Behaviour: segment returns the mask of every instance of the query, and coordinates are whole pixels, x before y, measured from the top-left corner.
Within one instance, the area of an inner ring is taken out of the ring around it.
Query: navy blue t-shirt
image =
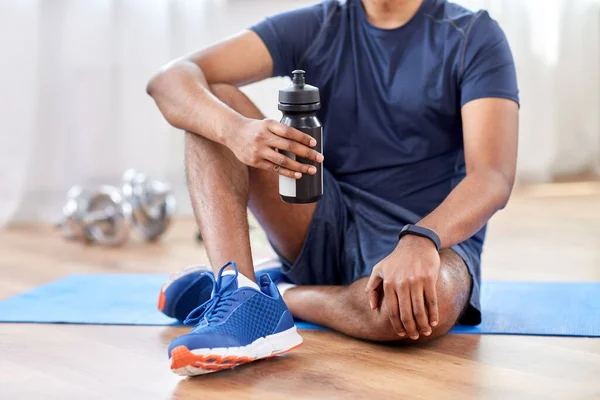
[[[324,165],[337,179],[395,203],[421,216],[425,216],[440,204],[465,175],[461,106],[474,99],[490,97],[506,98],[519,102],[516,75],[511,51],[501,27],[484,11],[474,12],[444,0],[425,0],[413,18],[407,24],[395,29],[383,29],[373,26],[368,20],[360,0],[327,1],[317,5],[290,11],[268,18],[251,28],[263,40],[273,59],[273,76],[289,76],[294,69],[305,69],[307,83],[320,87],[322,107],[318,115],[324,126]],[[485,227],[469,241],[480,253],[485,234]]]

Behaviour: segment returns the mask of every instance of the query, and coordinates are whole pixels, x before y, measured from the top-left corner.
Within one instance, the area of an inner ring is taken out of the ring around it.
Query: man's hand
[[[284,150],[292,153],[299,157],[305,158],[317,162],[323,162],[323,156],[312,148],[317,144],[315,139],[300,131],[273,120],[266,119],[262,120],[243,119],[241,123],[233,129],[225,143],[241,162],[252,167],[276,172],[287,177],[298,179],[304,174],[314,175],[316,171],[315,166],[300,163],[278,152],[277,150]]]
[[[386,309],[393,327],[397,334],[402,337],[407,335],[414,340],[418,339],[419,332],[427,336],[431,335],[432,327],[437,326],[439,319],[436,291],[436,284],[440,270],[440,256],[434,244],[428,239],[412,235],[407,235],[402,238],[394,251],[374,267],[366,288],[369,298],[370,306],[374,310],[380,306],[380,286],[383,285],[384,294],[382,304]]]

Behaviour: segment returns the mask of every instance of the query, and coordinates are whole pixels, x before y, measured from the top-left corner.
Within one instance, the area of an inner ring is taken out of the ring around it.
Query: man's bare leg
[[[235,260],[243,274],[254,280],[246,210],[248,205],[281,254],[288,260],[295,260],[301,250],[316,204],[292,205],[281,202],[278,193],[278,179],[276,174],[248,167],[243,164],[225,147],[193,133],[186,133],[186,168],[190,193],[196,219],[201,230],[212,266],[215,272],[226,262]],[[365,290],[367,278],[358,281],[349,286],[306,286],[293,288],[286,292],[284,298],[293,314],[303,319],[329,327],[353,337],[382,341],[391,341],[400,339],[393,329],[385,310],[371,311]],[[442,266],[437,286],[441,320],[428,339],[421,335],[418,341],[428,340],[445,334],[456,321],[468,300],[470,288],[470,277],[462,259],[452,251],[444,251],[442,255]],[[260,119],[264,117],[253,103],[238,89],[228,85],[213,85],[210,90],[222,101],[246,117]]]
[[[231,260],[236,261],[240,272],[254,281],[254,273],[250,245],[247,217],[248,205],[280,252],[293,261],[299,253],[315,209],[315,205],[292,205],[284,203],[280,200],[278,192],[278,178],[277,173],[250,168],[239,161],[228,148],[194,133],[187,132],[185,152],[186,156],[186,174],[195,217],[204,241],[212,268],[216,273],[221,266]],[[211,90],[221,101],[248,118],[263,119],[264,117],[258,109],[244,94],[235,87],[221,84],[210,86]]]
[[[292,314],[307,321],[325,326],[353,337],[377,341],[396,341],[402,339],[407,340],[411,332],[404,338],[399,337],[395,332],[390,322],[386,309],[371,310],[365,289],[368,278],[363,278],[348,286],[298,286],[285,291],[284,299]],[[466,306],[469,299],[471,284],[471,279],[464,261],[454,252],[450,250],[441,251],[442,264],[438,281],[436,286],[439,306],[440,322],[429,337],[419,335],[418,343],[442,336],[454,325]]]

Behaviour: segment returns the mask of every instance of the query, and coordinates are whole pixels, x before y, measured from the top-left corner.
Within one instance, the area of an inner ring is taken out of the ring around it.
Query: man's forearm
[[[466,176],[460,184],[456,186],[443,202],[432,212],[416,224],[431,229],[437,233],[441,240],[441,248],[447,248],[466,240],[483,227],[494,213],[506,205],[512,189],[512,181],[502,174],[494,171],[475,172]]]
[[[226,134],[242,123],[244,117],[226,105],[213,95],[209,89],[209,85],[201,69],[191,61],[178,61],[155,75],[147,86],[147,92],[155,101],[159,109],[167,121],[172,125],[180,129],[203,135],[209,139],[219,143],[224,143]]]

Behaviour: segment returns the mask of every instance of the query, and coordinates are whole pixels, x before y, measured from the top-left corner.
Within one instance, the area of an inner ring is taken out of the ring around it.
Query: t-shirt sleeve
[[[490,18],[487,12],[481,11],[475,16],[471,25],[467,30],[460,65],[461,76],[460,87],[461,92],[460,99],[461,106],[472,100],[489,97],[496,97],[509,99],[519,103],[517,80],[513,57],[508,43],[504,33],[496,21]]]
[[[324,4],[317,5],[301,8],[281,13],[263,20],[250,28],[260,37],[265,44],[273,60],[273,71],[272,76],[289,76],[293,70],[297,68],[305,55],[318,35],[324,19]]]

